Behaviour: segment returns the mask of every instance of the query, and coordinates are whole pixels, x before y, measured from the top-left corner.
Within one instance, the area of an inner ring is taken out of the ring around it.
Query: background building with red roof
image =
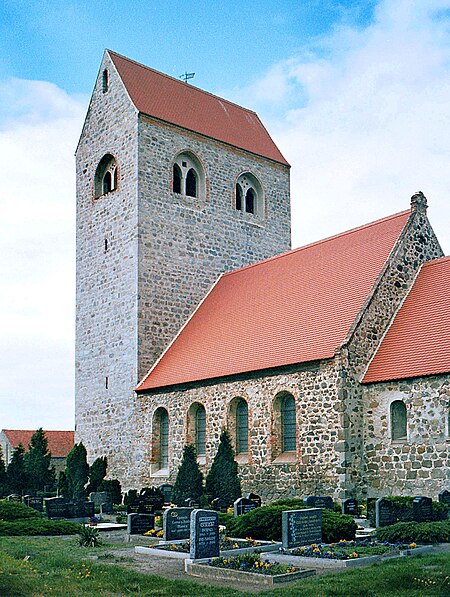
[[[54,466],[57,474],[65,468],[66,457],[74,445],[74,431],[68,431],[48,430],[50,431],[44,431],[48,442],[48,448],[51,453],[51,465]],[[0,432],[0,444],[2,448],[4,460],[7,465],[10,461],[14,450],[21,443],[26,452],[32,437],[36,430],[18,430],[2,429]]]
[[[221,429],[230,430],[244,490],[259,493],[265,500],[326,492],[337,497],[419,493],[435,497],[448,484],[449,394],[450,380],[449,267],[427,218],[427,201],[420,191],[411,198],[411,209],[295,250],[289,250],[289,166],[254,113],[110,52],[105,52],[77,152],[77,343],[76,436],[88,449],[89,461],[106,454],[111,475],[120,479],[124,489],[174,482],[185,443],[194,443],[200,465],[206,474],[216,452]]]

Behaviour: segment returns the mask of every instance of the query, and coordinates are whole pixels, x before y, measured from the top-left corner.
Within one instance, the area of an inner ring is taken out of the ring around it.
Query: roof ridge
[[[410,210],[404,210],[404,211],[396,213],[363,225],[358,226],[342,232],[308,244],[294,249],[289,250],[279,254],[246,266],[224,273],[223,276],[228,276],[241,271],[262,265],[268,262],[285,257],[292,254],[302,251],[315,246],[323,244],[341,237],[343,237],[361,230],[366,229],[381,223],[410,213]]]
[[[180,80],[175,77],[162,72],[116,52],[107,48],[106,51],[140,67],[162,76],[188,88],[225,102],[249,113],[255,116],[262,125],[262,122],[256,112],[246,107],[231,101],[218,95]]]

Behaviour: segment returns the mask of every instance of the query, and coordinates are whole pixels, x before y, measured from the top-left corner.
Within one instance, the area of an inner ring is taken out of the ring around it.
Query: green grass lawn
[[[157,576],[139,573],[125,568],[118,554],[114,555],[123,545],[111,544],[98,548],[87,549],[78,546],[76,537],[0,537],[0,596],[32,597],[53,595],[75,597],[81,595],[130,596],[134,595],[161,596],[209,596],[226,597],[240,595],[244,593],[223,587],[214,587],[189,580],[170,580]],[[450,552],[393,561],[363,569],[330,574],[297,582],[280,589],[266,591],[265,595],[288,596],[352,596],[382,597],[392,595],[414,597],[450,595],[450,572]]]

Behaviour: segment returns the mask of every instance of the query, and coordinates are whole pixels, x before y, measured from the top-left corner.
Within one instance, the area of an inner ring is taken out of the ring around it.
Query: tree
[[[88,495],[92,492],[97,492],[100,486],[106,475],[107,469],[107,460],[106,456],[102,457],[98,457],[89,468],[89,484],[87,488],[86,487],[86,492]]]
[[[0,498],[4,496],[6,493],[6,465],[4,460],[2,447],[0,445]]]
[[[58,495],[66,498],[70,498],[69,482],[68,481],[65,471],[61,471],[60,470],[57,484],[58,494]]]
[[[185,500],[191,498],[195,500],[199,500],[203,494],[203,476],[198,466],[195,447],[191,444],[184,447],[182,460],[180,465],[174,485],[172,494],[172,498],[175,503],[180,506],[185,505]]]
[[[66,463],[65,475],[67,479],[69,498],[77,500],[85,497],[85,487],[88,481],[89,471],[89,466],[87,462],[87,454],[86,449],[81,441],[79,444],[75,444],[74,446],[67,456]]]
[[[213,499],[218,498],[223,505],[230,506],[237,499],[241,496],[241,488],[237,464],[234,458],[234,452],[231,443],[230,437],[227,430],[223,430],[220,437],[219,447],[212,464],[209,472],[206,478],[206,492]]]
[[[51,454],[48,448],[48,441],[42,428],[40,428],[32,435],[27,451],[24,456],[24,464],[28,482],[28,489],[33,490],[43,490],[45,485],[54,485],[55,481],[55,471],[51,464]]]
[[[23,446],[20,442],[19,445],[14,449],[11,460],[7,468],[6,475],[6,483],[8,491],[15,492],[20,494],[27,488],[27,478],[24,463],[24,455],[25,451]]]

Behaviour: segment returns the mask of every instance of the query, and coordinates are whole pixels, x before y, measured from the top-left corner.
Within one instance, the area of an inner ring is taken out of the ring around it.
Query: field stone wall
[[[405,380],[370,384],[364,387],[364,466],[363,475],[369,489],[368,496],[380,497],[392,495],[423,495],[436,499],[439,492],[450,487],[450,447],[449,424],[450,402],[450,374]],[[389,417],[391,403],[396,400],[403,400],[407,410],[407,438],[403,440],[392,440]]]
[[[321,493],[335,494],[338,488],[339,442],[338,431],[341,421],[341,405],[338,394],[338,369],[333,359],[307,366],[297,371],[233,381],[226,381],[216,384],[165,393],[139,396],[143,423],[139,433],[139,442],[146,447],[147,459],[146,467],[147,475],[142,478],[142,482],[156,485],[168,481],[174,482],[188,433],[188,413],[192,404],[199,402],[205,407],[207,420],[206,462],[201,464],[202,471],[206,474],[217,451],[220,434],[223,428],[233,429],[231,418],[235,398],[240,397],[247,401],[249,412],[249,457],[237,456],[238,468],[242,483],[243,493],[253,491],[262,496],[265,502],[281,498]],[[290,392],[295,399],[297,419],[297,453],[284,453],[273,459],[277,453],[274,448],[277,438],[273,436],[274,413],[273,404],[276,397],[280,392]],[[162,475],[152,467],[151,439],[155,422],[154,413],[158,407],[165,407],[169,413],[169,475]]]

